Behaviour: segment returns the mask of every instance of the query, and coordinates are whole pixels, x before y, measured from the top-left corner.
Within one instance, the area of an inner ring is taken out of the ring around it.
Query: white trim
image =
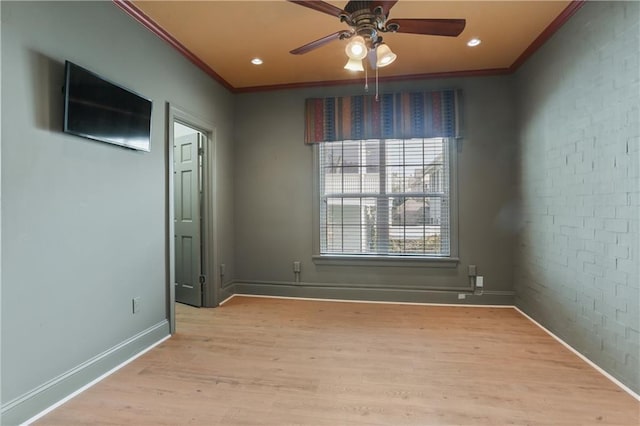
[[[338,283],[315,282],[293,281],[275,281],[253,280],[233,280],[234,286],[243,285],[273,286],[290,287],[323,289],[344,290],[359,290],[376,291],[395,290],[424,292],[447,293],[451,294],[460,293],[465,293],[470,296],[473,295],[474,289],[472,285],[465,287],[441,286],[403,286],[386,283],[371,285],[355,283]],[[486,291],[484,295],[495,295],[514,296],[514,292],[490,292]],[[262,294],[260,293],[248,293],[236,292],[236,294]],[[316,297],[320,299],[333,300],[329,298]],[[367,299],[353,299],[356,300],[367,301]],[[296,298],[299,296],[291,296]]]
[[[265,295],[243,294],[236,294],[225,300],[225,302],[234,296],[242,297],[265,298],[285,299],[294,300],[302,300],[328,302],[351,303],[380,304],[405,305],[418,306],[431,306],[454,307],[492,308],[516,308],[512,305],[489,305],[467,304],[449,304],[443,303],[409,302],[387,301],[352,300],[346,299],[333,299],[317,298],[301,297],[281,296]]]
[[[65,403],[81,393],[88,389],[133,361],[157,346],[171,337],[171,335],[167,335],[167,336],[156,342],[148,347],[105,373],[67,396],[44,410],[22,423],[23,426],[29,425]]]
[[[458,164],[460,152],[459,138],[451,137],[435,137],[433,138],[416,138],[421,140],[432,139],[441,140],[446,148],[444,152],[448,152],[449,191],[448,195],[449,203],[449,253],[447,257],[391,256],[381,256],[362,254],[351,255],[347,254],[321,254],[320,217],[321,184],[320,163],[321,158],[320,147],[318,143],[312,144],[312,162],[311,166],[313,177],[311,196],[313,230],[312,235],[312,261],[319,265],[362,266],[391,267],[389,266],[456,268],[459,262],[459,219]],[[393,138],[385,140],[399,140],[404,141],[412,138]],[[373,138],[378,142],[383,142],[385,138]],[[332,194],[339,197],[345,194],[339,195]]]
[[[237,296],[236,294],[232,294],[232,295],[228,297],[219,303],[219,306],[221,306],[223,305],[232,299],[236,296]]]
[[[514,306],[515,310],[539,327],[561,344],[572,352],[585,362],[607,378],[616,385],[635,399],[640,401],[640,395],[636,393],[617,379],[596,364],[584,355],[578,351],[552,332],[543,326],[519,308]]]

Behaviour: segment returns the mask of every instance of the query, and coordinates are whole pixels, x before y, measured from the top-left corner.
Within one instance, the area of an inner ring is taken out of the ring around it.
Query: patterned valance
[[[309,144],[342,140],[423,138],[438,137],[459,137],[459,127],[460,121],[458,117],[460,92],[456,89],[427,92],[401,93],[380,95],[377,101],[373,95],[311,99],[306,99],[306,118],[305,143]]]

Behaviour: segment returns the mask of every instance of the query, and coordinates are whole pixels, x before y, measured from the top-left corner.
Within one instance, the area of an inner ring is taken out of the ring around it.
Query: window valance
[[[383,139],[433,138],[438,137],[460,137],[459,128],[460,90],[443,90],[439,91],[388,94],[380,95],[377,101],[373,95],[306,99],[306,117],[305,144],[344,140]]]

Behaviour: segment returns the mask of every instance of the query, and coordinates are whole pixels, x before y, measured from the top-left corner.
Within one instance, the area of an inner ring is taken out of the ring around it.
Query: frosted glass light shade
[[[377,67],[384,67],[390,64],[396,60],[397,56],[396,54],[392,52],[390,48],[385,44],[381,44],[376,48],[377,57],[377,61],[376,63]]]
[[[347,55],[350,59],[363,60],[367,55],[367,49],[364,38],[361,36],[357,36],[352,38],[347,45],[345,49]]]
[[[352,59],[350,58],[344,68],[351,71],[364,71],[364,66],[363,68],[362,60],[358,59]]]

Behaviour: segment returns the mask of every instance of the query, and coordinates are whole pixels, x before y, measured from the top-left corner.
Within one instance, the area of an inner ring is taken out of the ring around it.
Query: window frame
[[[312,224],[313,224],[312,241],[313,246],[312,253],[312,260],[315,264],[322,265],[351,266],[384,266],[456,268],[459,262],[458,229],[458,162],[459,138],[443,138],[449,143],[449,186],[450,190],[449,197],[450,251],[449,256],[407,255],[351,254],[320,254],[320,144],[312,144],[313,157]]]

